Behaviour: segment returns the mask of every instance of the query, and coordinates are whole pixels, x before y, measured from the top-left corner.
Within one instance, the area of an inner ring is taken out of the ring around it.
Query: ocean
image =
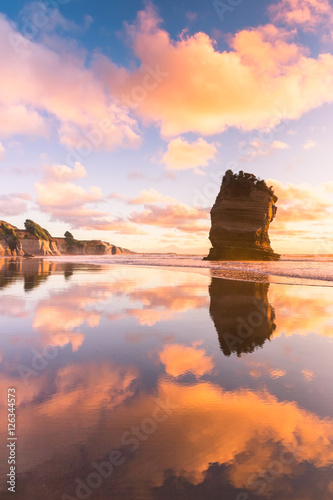
[[[189,255],[159,254],[134,254],[136,255],[98,256],[67,256],[48,258],[48,260],[74,262],[84,264],[113,265],[123,265],[147,267],[161,267],[173,270],[179,270],[193,272],[208,276],[220,277],[225,279],[298,285],[327,286],[333,286],[333,255],[282,255],[280,261],[266,262],[213,262],[203,260],[203,256]]]

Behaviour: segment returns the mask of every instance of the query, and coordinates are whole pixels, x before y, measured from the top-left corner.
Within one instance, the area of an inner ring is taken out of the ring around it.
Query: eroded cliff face
[[[22,256],[26,255],[43,256],[66,255],[105,255],[128,254],[136,253],[126,249],[122,248],[100,240],[81,241],[72,240],[72,243],[64,238],[41,239],[25,230],[21,230],[3,221],[0,221],[0,256]]]
[[[73,255],[106,255],[127,254],[131,254],[136,253],[126,249],[122,248],[100,240],[95,240],[73,243],[70,242],[64,238],[54,238],[54,241],[60,254]]]
[[[16,228],[10,224],[4,221],[0,221],[0,256],[20,256],[24,254],[22,247],[21,242],[16,232]]]
[[[275,253],[271,247],[268,231],[277,211],[276,203],[277,199],[272,190],[264,182],[257,179],[251,174],[240,173],[235,175],[230,169],[224,176],[220,192],[211,211],[211,228],[209,236],[212,247],[206,260],[278,260],[281,256]]]
[[[58,251],[56,243],[54,241],[50,241],[44,240],[23,231],[19,231],[17,233],[24,237],[20,239],[22,248],[24,254],[29,254],[47,256],[60,255],[60,252]]]

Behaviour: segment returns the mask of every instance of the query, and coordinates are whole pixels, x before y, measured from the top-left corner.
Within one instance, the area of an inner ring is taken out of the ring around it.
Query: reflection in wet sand
[[[325,312],[320,304],[322,295],[259,283],[236,282],[213,278],[209,287],[211,319],[208,313],[207,277],[154,269],[118,268],[83,268],[55,263],[53,268],[37,268],[36,272],[49,273],[45,296],[38,287],[27,291],[21,286],[1,290],[0,314],[8,321],[8,337],[1,337],[0,390],[3,395],[10,386],[16,386],[19,417],[18,500],[65,500],[85,497],[97,500],[194,500],[251,500],[255,498],[273,500],[330,500],[333,490],[331,468],[333,461],[333,412],[327,407],[309,409],[299,397],[299,387],[310,399],[313,380],[310,361],[314,357],[305,351],[300,384],[291,393],[295,363],[285,357],[283,370],[276,358],[281,341],[291,342],[293,337],[271,334],[289,325],[283,311],[292,308],[292,299],[298,292],[301,324],[302,303],[316,311],[329,323],[330,311],[327,300]],[[87,479],[116,448],[123,460],[110,476],[103,477],[96,488],[87,486]],[[325,335],[317,335],[321,365],[333,355],[333,347]],[[56,355],[43,361],[36,356],[48,345],[56,346]],[[20,376],[17,367],[23,364],[35,370],[26,380]],[[329,385],[320,387],[323,398],[328,399],[332,372],[327,369]],[[0,418],[1,439],[6,439],[6,419]],[[29,271],[22,268],[13,279],[24,280]],[[0,463],[0,477],[6,478],[6,461]],[[1,416],[5,410],[5,400],[0,400]],[[249,356],[229,356],[233,353],[247,352]],[[225,358],[219,349],[215,328],[218,335]],[[266,351],[267,339],[273,339]],[[264,373],[269,374],[262,385]],[[78,496],[78,484],[83,485]]]
[[[333,313],[333,287],[327,287],[289,286],[282,285],[277,287],[271,295],[278,320],[277,328],[272,337],[276,338],[282,335],[290,336],[293,335],[300,335],[305,336],[311,333],[333,338],[333,325],[332,321]]]
[[[24,287],[25,291],[31,290],[38,286],[42,282],[46,280],[51,273],[56,267],[54,263],[39,259],[6,258],[0,259],[0,289],[4,288],[14,281],[23,277],[24,279]]]
[[[266,340],[270,338],[276,327],[275,322],[275,312],[268,300],[268,295],[269,283],[262,283],[246,282],[226,280],[213,277],[209,288],[210,300],[210,314],[215,326],[223,353],[228,356],[235,352],[239,357],[242,353],[251,353],[258,347],[262,347]]]

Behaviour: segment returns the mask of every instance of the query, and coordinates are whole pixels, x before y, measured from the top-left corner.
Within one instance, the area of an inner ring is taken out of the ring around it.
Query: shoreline
[[[329,288],[333,286],[333,276],[328,277],[315,274],[322,263],[327,260],[281,260],[277,262],[254,261],[202,261],[200,256],[171,256],[167,254],[159,254],[154,259],[153,255],[139,254],[135,256],[129,255],[86,255],[36,256],[32,257],[14,256],[3,256],[2,259],[27,262],[44,261],[69,263],[86,265],[107,266],[120,266],[146,268],[157,268],[179,272],[188,272],[200,275],[233,281],[280,284],[285,285],[312,286]],[[309,263],[313,264],[312,275],[309,275]],[[294,271],[297,262],[299,268],[299,272]],[[302,269],[301,264],[305,264]]]

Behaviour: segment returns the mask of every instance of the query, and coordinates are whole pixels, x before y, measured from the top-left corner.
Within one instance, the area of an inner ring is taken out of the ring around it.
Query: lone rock
[[[252,174],[243,173],[235,174],[229,169],[223,177],[221,188],[211,212],[211,227],[209,238],[212,244],[212,248],[205,260],[278,260],[281,256],[275,253],[271,247],[268,231],[270,224],[275,217],[277,210],[276,204],[277,198],[274,194],[272,187],[268,187],[264,181],[258,179]]]

